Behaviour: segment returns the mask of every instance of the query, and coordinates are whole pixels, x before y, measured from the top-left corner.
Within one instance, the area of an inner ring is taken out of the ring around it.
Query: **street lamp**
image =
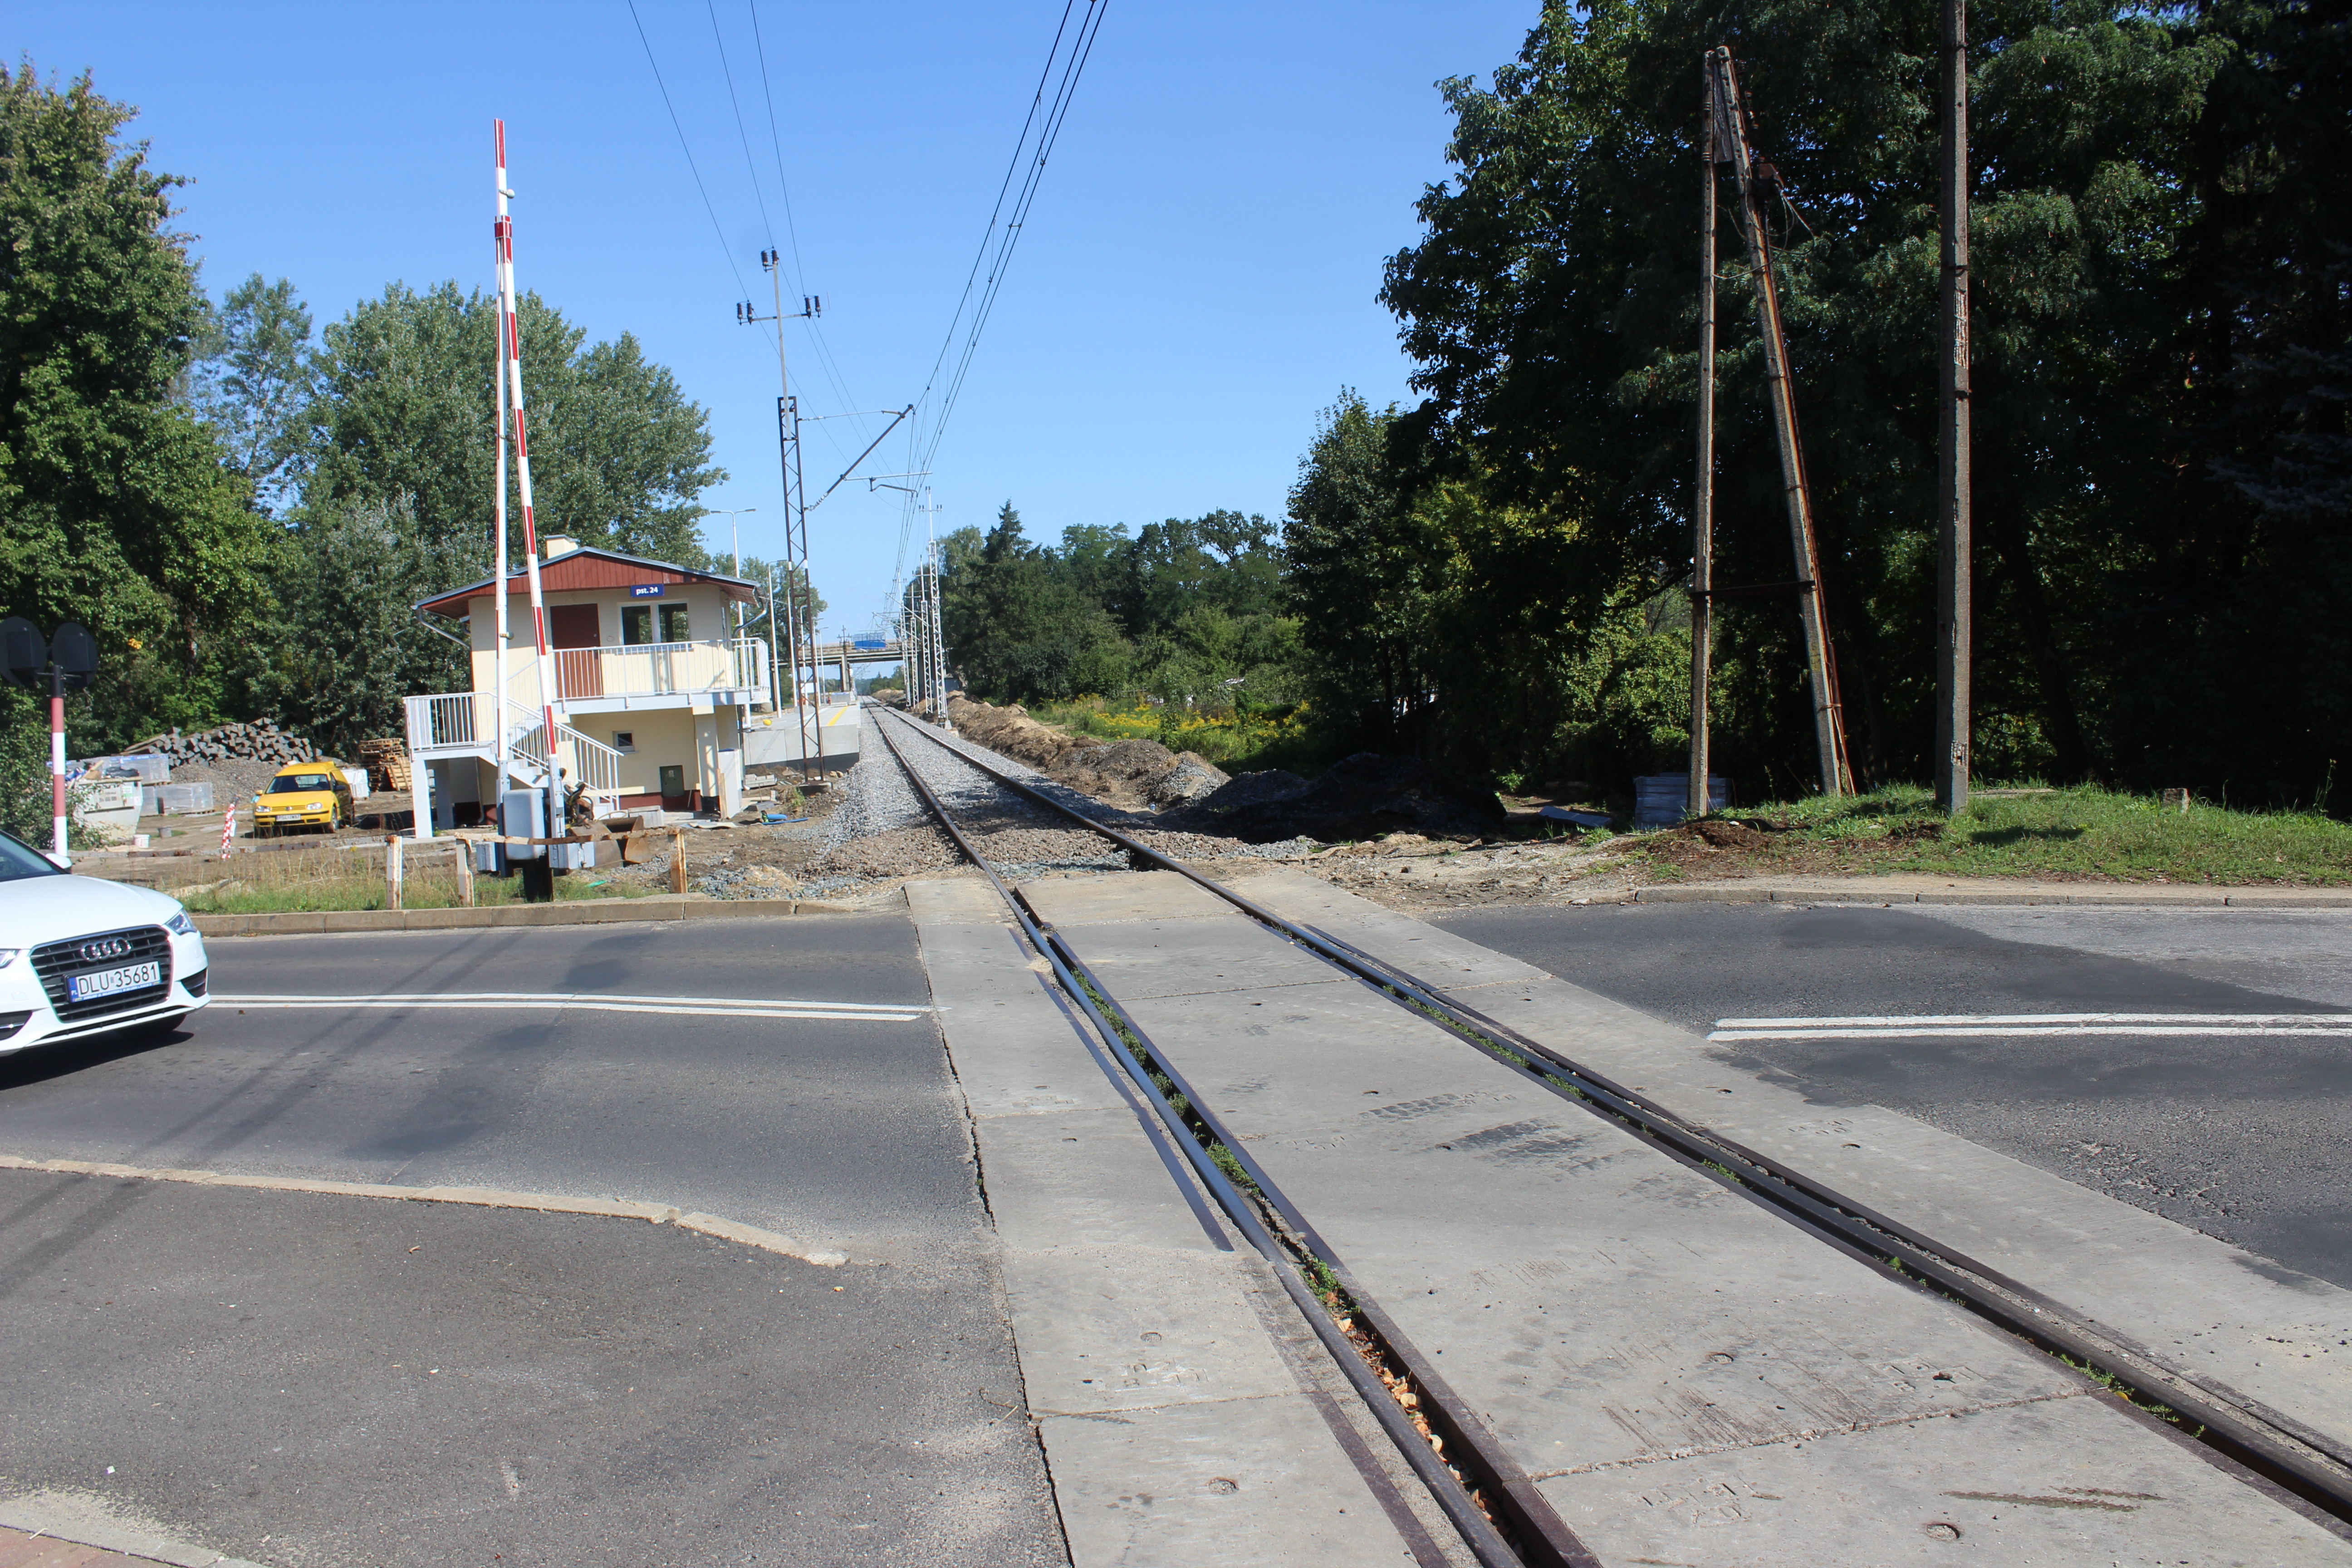
[[[740,526],[731,520],[741,515],[756,512],[759,509],[752,507],[740,509],[705,509],[705,515],[726,515],[730,517],[730,541],[733,562],[733,574],[740,579],[741,572],[741,562],[740,545]],[[742,605],[738,601],[735,605],[736,634],[739,640],[741,635],[743,621]]]

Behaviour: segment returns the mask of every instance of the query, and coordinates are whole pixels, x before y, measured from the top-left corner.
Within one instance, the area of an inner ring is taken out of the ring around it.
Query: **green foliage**
[[[2350,590],[2342,362],[2347,200],[2346,26],[2301,4],[2180,9],[2020,2],[1972,5],[1978,703],[1995,763],[2242,783],[2283,798],[2308,782],[2348,731],[2341,619],[2320,609]],[[1556,1],[1490,87],[1450,80],[1454,176],[1422,197],[1423,240],[1390,259],[1384,289],[1427,399],[1355,468],[1402,468],[1386,519],[1354,534],[1435,571],[1438,550],[1401,521],[1445,483],[1468,484],[1484,515],[1575,521],[1548,543],[1517,524],[1488,537],[1495,562],[1542,571],[1472,574],[1520,601],[1500,600],[1496,688],[1538,690],[1563,652],[1545,633],[1655,595],[1686,570],[1694,388],[1699,58],[1717,42],[1733,47],[1764,146],[1789,192],[1770,211],[1830,608],[1860,769],[1876,780],[1923,776],[1931,732],[1937,5],[1906,0],[1822,6],[1809,0],[1609,0],[1576,9]],[[1792,574],[1743,255],[1728,221],[1718,291],[1717,581],[1784,582]],[[1718,751],[1750,789],[1811,771],[1801,653],[1785,600],[1732,601],[1719,617]],[[1496,717],[1454,706],[1420,742],[1431,752],[1492,750],[1475,732]],[[1388,700],[1401,730],[1454,680],[1415,668]],[[1392,567],[1380,580],[1443,623],[1443,601]],[[1328,510],[1311,489],[1293,503],[1307,546]],[[1421,660],[1440,664],[1459,631],[1442,630]]]
[[[257,272],[233,289],[209,318],[189,380],[190,402],[226,447],[223,466],[245,480],[261,510],[275,513],[294,499],[314,459],[312,423],[322,387],[312,340],[312,317],[286,278],[267,283]]]
[[[1492,475],[1415,475],[1395,458],[1412,428],[1391,410],[1376,414],[1348,392],[1328,412],[1294,489],[1285,542],[1290,605],[1299,619],[1317,710],[1344,743],[1417,751],[1469,773],[1605,777],[1654,770],[1681,747],[1687,719],[1688,617],[1675,594],[1617,574],[1573,498],[1539,507],[1497,500]]]
[[[1386,462],[1393,410],[1375,416],[1356,393],[1344,389],[1323,420],[1291,494],[1284,542],[1286,577],[1292,609],[1298,618],[1318,709],[1331,721],[1377,745],[1423,744],[1433,695],[1428,664],[1436,648],[1434,620],[1446,554]]]
[[[282,619],[280,634],[255,679],[256,703],[339,756],[351,757],[362,739],[403,732],[403,700],[418,692],[464,689],[471,681],[465,650],[421,623],[412,605],[476,574],[484,563],[424,531],[404,499],[397,501],[362,500],[304,507],[289,534],[276,577]]]
[[[1839,799],[1802,797],[1736,813],[1743,820],[1763,819],[1784,830],[1774,837],[1780,853],[1876,873],[1913,872],[1963,876],[2050,876],[2220,884],[2352,883],[2352,828],[2313,809],[2238,810],[2200,799],[2185,813],[2151,796],[2084,786],[1978,795],[1964,816],[1947,825],[1935,816],[1932,797],[1921,787],[1904,785]]]
[[[132,110],[97,95],[87,75],[63,89],[43,85],[29,60],[12,75],[0,68],[0,606],[49,630],[65,619],[89,626],[101,651],[100,679],[68,707],[74,750],[87,754],[134,741],[173,722],[200,722],[217,711],[238,646],[233,629],[261,596],[267,527],[247,506],[247,486],[224,466],[216,437],[174,395],[205,320],[183,236],[170,230],[169,192],[180,181],[147,167],[142,146],[121,140]]]
[[[1136,689],[1194,708],[1265,707],[1297,700],[1297,626],[1281,613],[1280,555],[1267,521],[1228,511],[1146,525],[1131,538],[1124,526],[1077,525],[1066,530],[1058,550],[1027,542],[1017,511],[1007,501],[992,530],[961,529],[942,542],[941,605],[944,633],[958,674],[974,695],[994,701],[1048,702],[1087,694],[1118,696]]]
[[[325,329],[315,470],[305,490],[306,504],[320,508],[405,497],[423,535],[441,545],[463,542],[486,572],[496,458],[494,369],[498,356],[497,300],[450,282],[421,294],[395,283]],[[533,293],[517,300],[536,518],[541,534],[562,533],[628,553],[696,565],[711,563],[696,535],[697,495],[726,476],[710,464],[707,414],[686,397],[668,370],[646,361],[633,335],[587,346],[584,333]]]

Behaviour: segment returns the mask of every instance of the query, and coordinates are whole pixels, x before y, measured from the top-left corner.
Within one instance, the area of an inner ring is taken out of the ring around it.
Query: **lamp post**
[[[744,514],[756,513],[757,507],[739,509],[706,509],[705,515],[728,515],[730,519],[730,541],[733,563],[733,574],[740,579],[741,572],[741,560],[740,545],[740,526],[731,520]],[[743,621],[742,604],[738,600],[735,604],[736,635],[740,640]]]

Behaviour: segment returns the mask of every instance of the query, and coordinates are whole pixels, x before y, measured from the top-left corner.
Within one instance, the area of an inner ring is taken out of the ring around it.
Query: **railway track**
[[[1171,872],[1256,923],[1267,936],[1475,1047],[1513,1075],[1633,1138],[1676,1164],[1723,1184],[1809,1238],[1883,1266],[1950,1313],[1965,1313],[2105,1384],[2199,1446],[2221,1471],[2270,1495],[2286,1493],[2341,1528],[2352,1522],[2352,1456],[2342,1442],[2187,1370],[1952,1245],[1872,1208],[1797,1167],[1727,1138],[1514,1028],[1434,984],[1209,878],[1008,770],[995,755],[888,710],[876,710],[877,733],[930,813],[988,880],[1028,943],[1171,1132],[1206,1190],[1269,1264],[1307,1321],[1477,1560],[1485,1564],[1596,1564],[1600,1563],[1471,1401],[1460,1395],[1390,1310],[1187,1074],[1182,1056],[1156,1040],[1065,933],[985,857],[943,793],[1015,799],[1039,816],[1102,836],[1136,868]],[[1425,1436],[1398,1396],[1409,1390],[1428,1428]],[[944,792],[936,781],[941,764],[963,787]]]

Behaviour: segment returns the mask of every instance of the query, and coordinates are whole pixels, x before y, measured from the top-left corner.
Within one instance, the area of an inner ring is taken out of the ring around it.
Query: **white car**
[[[0,832],[0,1056],[32,1047],[124,1031],[160,1032],[207,1005],[207,960],[201,936],[177,900],[150,889],[70,874],[23,842]]]

